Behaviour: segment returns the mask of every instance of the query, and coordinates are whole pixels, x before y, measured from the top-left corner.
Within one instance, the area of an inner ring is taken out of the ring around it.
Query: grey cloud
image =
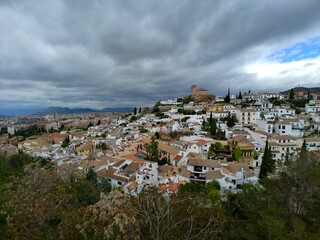
[[[141,104],[150,104],[158,100],[182,96],[189,93],[190,85],[194,83],[206,88],[214,93],[224,94],[229,86],[236,91],[248,88],[262,88],[256,75],[245,73],[242,66],[261,57],[269,51],[273,50],[287,42],[298,41],[320,31],[320,2],[315,0],[302,1],[278,1],[276,5],[270,1],[182,1],[128,1],[80,0],[74,1],[52,0],[45,1],[23,0],[0,2],[0,27],[3,33],[0,38],[0,85],[15,92],[17,96],[25,89],[36,89],[42,102],[51,105],[62,103],[74,106],[78,103],[91,102],[100,106],[119,106]],[[34,104],[36,96],[24,100]],[[276,86],[288,88],[288,83],[280,84]],[[5,101],[5,91],[1,101]],[[290,82],[294,85],[298,80]]]

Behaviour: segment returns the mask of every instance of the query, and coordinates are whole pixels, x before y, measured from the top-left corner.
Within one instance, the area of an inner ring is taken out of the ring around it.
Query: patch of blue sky
[[[281,62],[281,63],[297,61],[307,59],[311,59],[320,56],[320,36],[316,36],[318,37],[308,38],[300,42],[298,42],[288,47],[278,50],[271,54],[267,56],[268,59],[274,61]]]

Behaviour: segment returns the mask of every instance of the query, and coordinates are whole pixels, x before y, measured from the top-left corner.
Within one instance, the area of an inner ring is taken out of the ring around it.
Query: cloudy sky
[[[245,0],[241,1],[209,0],[196,1],[168,0],[157,1],[145,0],[120,1],[94,0],[0,0],[0,108],[34,108],[50,106],[83,107],[100,108],[118,106],[142,106],[151,105],[158,101],[188,95],[192,84],[208,89],[211,93],[225,95],[228,87],[235,93],[249,90],[283,90],[298,86],[320,86],[320,0],[314,0]]]

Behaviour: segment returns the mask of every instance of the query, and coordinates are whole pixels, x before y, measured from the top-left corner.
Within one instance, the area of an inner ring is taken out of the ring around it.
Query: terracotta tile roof
[[[126,159],[131,160],[138,163],[144,163],[145,161],[141,158],[138,157],[134,154],[128,154],[130,155],[126,155],[122,157],[122,158]]]
[[[242,112],[257,112],[257,111],[253,109],[244,108],[239,110]]]
[[[256,131],[252,131],[257,133],[260,134],[267,136],[272,136],[272,134],[261,130],[254,130]]]
[[[124,182],[128,182],[129,180],[128,178],[120,176],[121,175],[117,175],[114,173],[118,170],[113,168],[107,168],[109,169],[104,169],[97,171],[97,175],[100,176],[106,177],[112,179],[118,180]]]
[[[118,167],[123,164],[126,160],[120,160],[114,164],[113,167]]]
[[[290,136],[284,135],[272,135],[272,138],[276,139],[287,140],[294,140],[294,138]]]
[[[196,141],[203,144],[213,142],[208,140],[202,139],[197,139],[194,141]]]
[[[168,184],[163,183],[161,186],[161,189],[164,191],[168,190],[168,191],[172,192],[176,192],[181,184],[185,184],[187,182],[185,181],[178,181],[178,183],[172,182],[166,183]]]
[[[221,167],[221,163],[220,165],[219,161],[213,160],[197,159],[189,159],[188,161],[188,165],[195,166],[212,167]]]
[[[180,150],[174,147],[163,143],[159,141],[159,144],[158,149],[166,152],[172,155],[177,154],[178,154]]]
[[[126,170],[128,170],[134,172],[138,170],[140,168],[141,164],[134,162],[130,163],[126,168]]]
[[[320,142],[320,138],[306,138],[306,140],[305,138],[306,142]]]
[[[202,155],[201,157],[201,154],[197,153],[189,152],[187,155],[188,158],[201,159]]]
[[[181,170],[180,174],[181,176],[189,179],[190,177],[190,171],[187,170],[186,167],[183,167]]]
[[[131,191],[137,188],[138,184],[139,183],[133,182],[130,184],[129,185],[127,188]]]
[[[223,176],[220,170],[212,170],[214,171],[209,171],[205,173],[206,180],[219,179],[223,178]]]
[[[230,162],[227,167],[230,171],[230,172],[235,173],[238,171],[241,171],[243,168],[243,171],[249,171],[250,173],[251,169],[250,171],[248,164],[246,163]]]
[[[176,166],[168,165],[162,165],[164,166],[159,166],[158,169],[158,174],[163,176],[167,176],[169,177],[177,175],[181,170],[181,168]]]

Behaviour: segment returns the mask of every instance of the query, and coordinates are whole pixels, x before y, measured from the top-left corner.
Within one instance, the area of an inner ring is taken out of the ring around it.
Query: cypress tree
[[[306,140],[304,140],[300,151],[300,157],[304,157],[306,154],[308,150],[307,149]]]
[[[211,123],[210,124],[210,132],[211,136],[214,136],[216,134],[217,130],[216,119],[212,119]]]
[[[241,99],[242,99],[242,94],[240,90],[238,98]]]
[[[267,139],[266,144],[263,157],[262,158],[262,163],[260,169],[259,178],[261,179],[267,177],[268,172],[269,173],[272,173],[274,169],[274,162],[272,158],[271,148],[268,145],[268,141]]]
[[[289,95],[289,101],[291,102],[294,98],[295,93],[294,93],[293,89],[291,89]]]
[[[230,103],[230,88],[228,88],[228,92],[225,98],[224,97],[224,101],[227,103]]]
[[[211,111],[210,113],[209,124],[211,125],[213,121],[213,116]]]

